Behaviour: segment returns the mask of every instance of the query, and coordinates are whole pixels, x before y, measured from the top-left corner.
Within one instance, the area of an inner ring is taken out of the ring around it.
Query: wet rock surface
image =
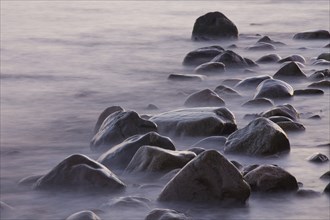
[[[308,77],[305,74],[295,62],[291,62],[285,65],[276,72],[273,77],[276,79],[293,79],[291,78],[300,79],[304,79]]]
[[[256,93],[255,94],[254,99],[261,98],[277,99],[282,98],[289,98],[293,96],[294,91],[291,85],[281,80],[273,79],[268,79],[260,83],[256,89]]]
[[[298,33],[294,35],[293,39],[300,40],[323,40],[330,39],[330,35],[329,31],[323,30],[316,30],[318,31],[314,31],[304,32]]]
[[[307,160],[311,162],[317,163],[321,163],[328,162],[329,160],[329,158],[325,155],[321,153],[314,153],[314,154],[308,157]]]
[[[198,74],[210,75],[215,74],[219,74],[225,72],[225,65],[223,63],[219,62],[206,62],[208,63],[204,63],[198,66],[194,69],[194,72]]]
[[[214,45],[216,46],[202,47],[190,52],[185,56],[183,61],[183,65],[192,66],[197,66],[206,63],[210,61],[215,57],[221,53],[225,51],[224,50],[222,47],[218,46]]]
[[[184,103],[184,106],[189,107],[210,107],[223,106],[226,104],[225,103],[216,93],[209,89],[204,89],[206,90],[199,91],[192,94],[188,97]]]
[[[267,54],[269,55],[265,55],[259,58],[256,62],[257,63],[274,63],[278,62],[281,58],[278,54]]]

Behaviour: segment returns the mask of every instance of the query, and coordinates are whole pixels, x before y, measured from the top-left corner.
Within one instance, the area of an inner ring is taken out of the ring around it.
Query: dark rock
[[[223,106],[226,104],[225,103],[216,93],[209,89],[205,89],[200,91],[199,91],[192,94],[187,98],[184,104],[184,106],[189,107],[210,107]]]
[[[169,172],[160,178],[161,181],[163,182],[167,182],[171,180],[181,169],[181,168],[177,169],[176,169]],[[162,185],[161,187],[163,187]]]
[[[195,40],[209,40],[230,39],[237,39],[238,37],[238,30],[234,23],[228,19],[225,15],[220,12],[210,12],[198,18],[195,22],[192,33],[192,39]]]
[[[23,186],[27,186],[32,187],[35,182],[43,176],[45,175],[31,175],[33,176],[29,176],[22,179],[18,182],[18,185]]]
[[[34,185],[34,189],[63,189],[65,188],[75,190],[106,190],[111,192],[123,190],[126,186],[118,177],[103,165],[91,159],[86,156],[80,154],[76,154],[70,156],[65,159],[54,168],[48,173],[39,179]]]
[[[254,99],[261,98],[279,99],[280,98],[288,98],[293,96],[293,88],[287,83],[283,81],[275,79],[267,79],[260,83],[256,89],[256,93],[255,94]]]
[[[322,59],[317,59],[319,60],[315,60],[312,64],[313,65],[326,66],[330,66],[330,61]]]
[[[258,43],[253,46],[246,48],[249,50],[255,51],[266,50],[276,50],[275,46],[271,45],[273,44],[267,43]]]
[[[241,95],[235,90],[229,87],[222,85],[220,85],[215,88],[214,92],[218,94],[219,96],[228,98],[241,97]]]
[[[287,136],[285,132],[276,124],[268,119],[264,118],[257,118],[251,122],[245,127],[236,131],[229,136],[225,145],[225,153],[237,153],[258,156],[256,155],[264,156],[276,154],[281,152],[290,150],[290,144]]]
[[[267,36],[265,36],[263,37],[256,42],[259,43],[265,43],[277,45],[285,45],[285,44],[281,42],[275,41],[271,39]]]
[[[309,85],[307,86],[309,87],[324,88],[330,88],[330,81],[328,80],[322,80],[317,82],[316,82]]]
[[[229,161],[239,170],[243,168],[243,165],[238,162],[234,160],[231,160],[233,161]]]
[[[203,139],[192,145],[192,147],[201,147],[207,149],[214,149],[219,150],[223,148],[225,143],[227,140],[227,138],[223,136],[212,136]]]
[[[221,73],[225,72],[225,65],[223,63],[219,62],[206,62],[208,63],[204,63],[198,66],[194,69],[194,72],[198,74],[212,75]]]
[[[251,100],[250,100],[242,104],[242,106],[247,107],[273,107],[274,105],[273,101],[269,99],[265,98],[259,98]]]
[[[285,65],[276,72],[273,77],[277,79],[281,79],[296,78],[307,78],[307,76],[305,74],[295,62],[291,62]]]
[[[317,58],[318,59],[323,59],[329,61],[330,61],[330,53],[324,53],[320,54]]]
[[[256,61],[258,63],[274,63],[278,62],[281,58],[278,54],[270,54],[263,56]]]
[[[321,179],[326,179],[330,180],[330,171],[328,171],[324,173],[320,178]]]
[[[187,150],[193,152],[196,154],[197,155],[198,155],[204,152],[206,150],[204,148],[200,147],[193,147]]]
[[[330,48],[330,43],[326,45],[325,44],[324,48]]]
[[[257,164],[251,164],[253,165],[249,165],[242,168],[242,175],[244,176],[251,171],[259,167],[261,165]]]
[[[285,132],[296,131],[305,131],[305,126],[300,123],[292,121],[283,121],[275,123],[280,126]]]
[[[330,147],[330,143],[326,143],[324,144],[320,144],[316,146],[318,147]]]
[[[323,95],[324,93],[324,91],[319,89],[302,89],[300,90],[295,90],[294,93],[295,96],[304,95]]]
[[[326,78],[330,77],[330,70],[328,69],[323,69],[325,70],[320,70],[315,72],[310,76],[307,78],[310,80],[322,80]]]
[[[268,75],[262,75],[258,76],[255,76],[246,78],[242,80],[234,86],[237,88],[243,89],[250,88],[255,88],[262,82],[268,79],[272,79],[272,77]]]
[[[238,79],[226,79],[224,80],[223,80],[221,84],[225,86],[234,86],[242,80]]]
[[[293,39],[304,40],[325,40],[330,39],[330,35],[329,31],[323,30],[319,30],[315,31],[309,32],[304,32],[298,33],[294,35]]]
[[[187,164],[191,160],[197,155],[190,151],[178,151],[168,150],[156,147],[150,146],[143,146],[139,148],[125,170],[125,171],[130,173],[133,172],[166,172],[170,171],[174,169],[181,168]]]
[[[296,196],[304,198],[310,198],[317,197],[321,196],[321,193],[310,189],[300,189],[296,192]]]
[[[159,132],[177,136],[191,136],[195,137],[202,136],[225,135],[231,133],[237,129],[235,118],[232,112],[231,112],[226,108],[190,108],[186,109],[182,109],[166,112],[152,117],[151,120],[157,124]]]
[[[304,57],[300,55],[292,55],[290,56],[289,56],[278,61],[278,63],[293,62],[298,62],[303,64],[307,62],[306,61]]]
[[[323,192],[329,195],[330,195],[330,183],[328,183]]]
[[[146,109],[149,110],[158,110],[159,109],[156,105],[152,104],[149,104]]]
[[[203,81],[205,77],[206,76],[195,74],[171,74],[168,76],[168,80],[173,81]]]
[[[309,119],[321,119],[321,116],[319,115],[314,115],[308,118]]]
[[[327,156],[321,153],[314,153],[314,154],[308,157],[307,160],[312,162],[319,163],[327,162],[330,159]]]
[[[116,111],[107,117],[102,124],[97,134],[93,138],[90,145],[91,149],[95,151],[105,151],[109,149],[113,146],[123,141],[127,138],[137,134],[143,134],[152,131],[157,131],[157,125],[151,121],[143,119],[134,111]]]
[[[84,210],[73,214],[66,218],[66,220],[101,220],[101,218],[93,212],[89,210]]]
[[[210,47],[205,47],[199,48],[195,50],[188,53],[185,57],[183,61],[183,65],[193,66],[197,66],[210,61],[215,57],[221,53],[225,51],[224,50],[222,47],[218,46],[208,46]]]
[[[154,132],[150,132],[143,135],[135,135],[127,139],[121,143],[115,146],[103,154],[99,157],[98,161],[108,167],[119,169],[125,169],[135,154],[139,149],[141,147],[145,145],[156,146],[164,149],[175,150],[175,147],[170,138],[160,135]]]
[[[258,67],[258,64],[252,60],[248,58],[244,58],[245,62],[250,66],[248,67]],[[245,71],[247,71],[256,72],[251,70],[246,69]]]
[[[239,47],[235,44],[232,44],[228,46],[227,49],[234,49]]]
[[[275,123],[282,122],[293,122],[293,120],[287,117],[283,116],[272,116],[270,117],[267,118]]]
[[[295,177],[283,169],[277,166],[271,165],[262,165],[249,172],[243,178],[248,182],[251,187],[252,191],[269,192],[290,191],[294,191],[298,190],[298,185]]]
[[[113,106],[106,108],[100,115],[94,128],[94,134],[93,132],[94,136],[99,130],[102,124],[107,117],[113,113],[117,111],[124,111],[124,109],[122,107],[118,106]]]
[[[161,201],[169,201],[204,202],[239,202],[244,203],[248,198],[250,194],[250,189],[246,182],[243,179],[240,173],[235,166],[216,150],[209,150],[204,152],[191,161],[172,179],[171,179],[163,189],[158,199]]]
[[[297,120],[299,118],[299,114],[295,108],[291,105],[289,104],[285,104],[283,105],[279,105],[273,108],[262,113],[261,114],[262,117],[271,118],[269,117],[276,116],[283,116],[289,118],[293,120]]]
[[[224,64],[226,68],[241,68],[248,67],[250,66],[244,58],[234,52],[230,50],[227,50],[213,58],[211,61],[212,62],[220,62]]]
[[[168,209],[160,209],[158,208],[153,210],[146,216],[145,220],[191,220],[191,218],[187,217],[185,214],[178,212],[174,210]]]
[[[131,208],[140,209],[140,208],[149,210],[150,209],[149,205],[151,202],[150,200],[142,197],[133,196],[130,196],[126,197],[120,197],[109,203],[102,206],[107,208],[122,209],[129,209]]]

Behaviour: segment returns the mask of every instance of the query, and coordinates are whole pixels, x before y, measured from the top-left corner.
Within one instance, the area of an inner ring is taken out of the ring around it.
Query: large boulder
[[[304,57],[300,55],[295,54],[290,56],[289,56],[279,60],[278,63],[290,62],[294,61],[292,62],[298,62],[303,64],[307,62],[306,61]]]
[[[93,212],[89,210],[84,210],[79,212],[78,212],[71,215],[64,220],[100,220],[102,219]]]
[[[194,108],[182,109],[171,111],[156,115],[149,119],[157,124],[159,132],[167,134],[174,136],[193,136],[191,137],[201,136],[224,135],[229,134],[236,130],[237,128],[235,117],[231,111],[224,107],[220,108],[212,108]]]
[[[197,202],[239,202],[244,203],[248,198],[250,194],[250,189],[247,183],[243,180],[242,176],[235,166],[216,150],[209,150],[202,153],[193,160],[188,163],[175,177],[171,179],[163,189],[158,198],[159,201],[174,201]]]
[[[297,64],[298,63],[291,61],[293,62],[290,62],[285,65],[276,72],[273,77],[277,79],[291,79],[289,78],[296,79],[303,79],[307,78],[307,77],[303,71],[300,68]]]
[[[274,105],[273,101],[269,99],[265,98],[257,98],[255,99],[249,100],[246,102],[242,104],[242,106],[247,107],[273,107]]]
[[[236,131],[229,136],[225,144],[225,153],[236,153],[257,156],[264,156],[276,154],[281,152],[290,150],[290,145],[289,140],[286,134],[277,124],[273,122],[268,119],[260,117],[256,119],[251,122],[245,127]]]
[[[304,32],[298,33],[294,35],[293,39],[302,40],[325,40],[330,39],[330,35],[329,31],[325,30],[318,30],[316,31]]]
[[[102,124],[107,117],[113,113],[117,111],[124,111],[124,109],[122,107],[118,106],[113,106],[106,108],[100,115],[94,128],[94,135],[98,132]]]
[[[273,79],[268,79],[261,82],[256,89],[256,93],[255,94],[254,99],[259,98],[268,98],[273,99],[284,98],[288,98],[293,96],[294,91],[291,85],[281,80]]]
[[[99,130],[95,135],[91,141],[90,146],[92,150],[97,151],[105,151],[109,149],[113,146],[123,141],[127,138],[137,134],[142,134],[153,131],[157,131],[157,125],[151,121],[143,119],[134,111],[116,111],[108,116],[104,121],[101,126]]]
[[[261,113],[260,115],[263,117],[269,118],[273,116],[283,116],[289,118],[293,120],[297,120],[299,118],[299,114],[298,112],[292,105],[288,104],[283,104],[285,105],[279,105],[266,111]]]
[[[133,157],[135,153],[139,150],[139,148],[145,145],[156,146],[162,148],[171,150],[175,150],[175,147],[170,138],[160,135],[154,132],[150,132],[142,135],[135,135],[127,139],[121,143],[115,146],[106,152],[101,155],[98,159],[99,162],[112,169],[125,169]]]
[[[197,155],[190,151],[176,151],[164,149],[158,147],[150,146],[142,146],[136,153],[128,165],[125,171],[128,172],[168,172],[177,168],[181,168],[187,164],[191,160]]]
[[[226,50],[215,57],[210,61],[213,62],[220,62],[224,64],[226,68],[243,68],[253,66],[253,65],[250,60],[248,60],[245,58],[230,50]]]
[[[209,75],[213,75],[225,72],[225,65],[223,63],[219,62],[206,62],[196,67],[194,70],[195,73],[200,74]]]
[[[262,82],[268,79],[272,79],[272,77],[268,75],[262,75],[258,76],[248,77],[242,80],[234,86],[237,88],[244,89],[248,88],[252,88],[254,89]]]
[[[329,52],[327,53],[323,53],[318,56],[317,59],[323,59],[329,61],[330,61],[330,53]]]
[[[298,190],[298,184],[296,178],[286,171],[280,167],[272,165],[261,165],[249,172],[243,178],[248,182],[251,187],[252,191],[269,192],[292,191]]]
[[[184,104],[184,106],[189,107],[210,107],[223,106],[226,104],[225,103],[218,95],[218,94],[209,89],[206,89],[199,91],[192,94],[187,98]]]
[[[212,46],[199,48],[195,50],[190,52],[185,56],[183,61],[183,65],[193,66],[197,66],[202,64],[208,62],[218,55],[224,51],[225,50],[221,47],[216,45]]]
[[[269,55],[265,55],[259,58],[256,62],[259,63],[274,63],[278,62],[281,58],[278,54],[267,54]]]
[[[269,43],[259,42],[254,45],[247,48],[248,50],[255,51],[273,50],[277,49],[275,48],[276,47],[271,44]]]
[[[153,210],[146,216],[145,220],[190,220],[192,219],[188,217],[184,214],[174,210],[168,209],[160,209],[158,208]]]
[[[238,37],[238,30],[235,24],[230,20],[223,14],[220,12],[210,12],[198,18],[195,22],[192,33],[192,40],[209,40],[230,39],[237,39]]]
[[[65,159],[49,172],[38,180],[34,185],[34,189],[56,189],[87,190],[97,190],[95,191],[102,190],[112,192],[123,190],[126,186],[118,177],[107,168],[101,164],[91,159],[86,156],[79,154],[75,154],[70,156]]]

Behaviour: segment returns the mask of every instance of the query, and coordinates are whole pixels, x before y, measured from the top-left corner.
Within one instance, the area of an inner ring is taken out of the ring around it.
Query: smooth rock
[[[312,83],[309,85],[308,86],[308,87],[321,88],[328,88],[329,90],[330,86],[330,81],[328,80],[323,80],[316,82]]]
[[[278,54],[269,54],[264,56],[263,56],[259,58],[256,62],[257,63],[274,63],[278,62],[281,58]]]
[[[252,191],[269,192],[292,191],[298,190],[298,184],[296,178],[286,171],[280,167],[272,165],[262,165],[249,172],[243,178],[248,182],[251,187]]]
[[[215,45],[214,46],[202,47],[190,52],[185,56],[183,61],[183,65],[192,66],[197,66],[210,61],[215,57],[221,53],[225,51],[224,50],[222,47]]]
[[[205,149],[201,147],[194,147],[190,148],[186,151],[190,151],[193,152],[197,155],[198,155],[205,151]]]
[[[227,86],[223,85],[220,85],[216,87],[214,91],[217,94],[221,97],[230,98],[241,97],[241,95],[235,90]]]
[[[262,113],[261,114],[262,117],[271,118],[269,117],[276,116],[283,116],[291,119],[295,121],[296,120],[300,117],[298,112],[297,111],[292,105],[288,104],[283,104],[285,105],[280,105],[273,107],[273,108],[266,111]]]
[[[235,24],[230,20],[223,14],[220,12],[210,12],[198,18],[195,22],[192,33],[192,40],[209,40],[230,39],[237,39],[238,37],[238,30]]]
[[[157,131],[157,125],[151,121],[143,119],[134,111],[116,111],[107,117],[102,124],[99,130],[95,135],[91,141],[90,146],[92,150],[97,151],[105,151],[109,149],[113,146],[123,141],[127,138],[137,134],[142,134],[153,131]]]
[[[79,154],[75,154],[70,156],[65,159],[49,172],[38,180],[34,185],[34,189],[66,189],[87,191],[96,190],[102,190],[111,192],[120,191],[126,187],[124,183],[113,173],[107,168],[98,162],[91,159],[86,156]]]
[[[330,183],[328,183],[323,192],[326,194],[330,195]]]
[[[283,63],[292,61],[294,62],[298,62],[303,64],[307,62],[306,61],[304,57],[303,56],[294,54],[294,55],[289,56],[278,61],[278,63]]]
[[[300,189],[296,192],[296,196],[303,198],[312,198],[321,196],[321,193],[310,189]]]
[[[196,157],[196,154],[190,151],[176,151],[164,149],[158,147],[148,146],[141,146],[135,154],[126,168],[125,171],[130,173],[133,172],[168,172],[174,169],[181,168],[187,164],[191,160]]]
[[[234,52],[230,50],[228,50],[221,53],[212,59],[211,62],[220,62],[224,64],[226,68],[241,68],[248,67],[250,66],[246,60],[241,56]]]
[[[242,106],[247,107],[273,107],[274,105],[273,101],[269,99],[265,98],[255,98],[257,99],[253,99],[246,102],[242,104]]]
[[[325,155],[321,153],[314,153],[314,154],[308,157],[307,160],[311,162],[319,163],[323,163],[329,161],[329,158]]]
[[[262,82],[268,79],[272,79],[272,77],[268,75],[262,75],[258,76],[248,77],[240,81],[240,82],[235,85],[236,88],[244,89],[255,88]]]
[[[207,149],[214,149],[219,150],[223,149],[224,146],[226,141],[227,141],[227,138],[223,136],[212,136],[205,138],[192,145],[192,147],[201,147]]]
[[[265,36],[263,37],[256,42],[259,43],[267,43],[277,45],[285,45],[285,44],[281,42],[275,41],[271,39],[270,38],[269,36]]]
[[[23,186],[27,186],[32,187],[35,182],[43,176],[45,175],[31,175],[33,176],[29,176],[22,179],[18,182],[18,185]]]
[[[154,146],[159,147],[164,149],[175,150],[175,146],[169,137],[162,136],[157,133],[153,132],[149,132],[149,133],[141,135],[135,135],[127,139],[121,143],[115,146],[106,152],[101,155],[98,159],[98,161],[107,167],[111,168],[120,169],[125,169],[127,165],[128,165],[135,154],[139,149],[141,147],[145,145]]]
[[[294,35],[293,39],[302,40],[325,40],[330,39],[330,35],[329,31],[325,30],[318,30],[316,31],[304,32],[298,33]]]
[[[94,130],[93,134],[95,135],[99,130],[102,124],[107,117],[113,113],[117,111],[124,111],[124,109],[122,107],[118,106],[113,106],[106,108],[100,115],[94,128]]]
[[[260,117],[256,119],[251,122],[245,127],[236,131],[229,136],[225,145],[225,153],[234,153],[250,155],[257,156],[266,156],[271,155],[290,150],[290,145],[289,140],[285,132],[275,123],[268,119]]]
[[[242,171],[241,172],[244,177],[246,174],[260,166],[259,164],[252,164],[250,165],[245,166],[241,169]]]
[[[234,86],[242,80],[240,79],[227,79],[223,80],[221,84],[225,86],[231,86],[229,87]]]
[[[319,89],[301,89],[299,90],[295,90],[294,93],[295,96],[304,95],[323,95],[324,93],[324,91]]]
[[[200,91],[199,91],[192,94],[185,100],[184,106],[189,107],[210,107],[223,106],[226,104],[225,103],[218,95],[218,94],[209,89],[205,89]]]
[[[283,121],[275,123],[280,126],[285,132],[292,132],[301,131],[305,131],[305,128],[303,124],[297,122],[291,121]]]
[[[237,202],[244,203],[248,198],[250,194],[250,189],[247,183],[243,180],[242,176],[235,166],[216,150],[209,150],[204,152],[191,161],[183,168],[180,171],[174,178],[169,181],[163,189],[158,198],[159,201],[174,201],[197,202]]]
[[[253,46],[248,47],[247,49],[253,51],[257,51],[272,50],[276,50],[276,47],[273,45],[269,43],[258,43]]]
[[[300,68],[297,64],[296,62],[289,62],[281,68],[275,73],[273,77],[276,79],[291,79],[289,78],[302,79],[307,78],[307,77],[303,71]]]
[[[329,78],[330,76],[330,70],[328,69],[323,69],[325,70],[320,70],[315,72],[311,75],[308,78],[308,79],[313,81],[318,80],[316,81],[322,80],[326,78]]]
[[[325,179],[326,181],[326,179],[330,180],[330,170],[326,172],[319,178],[321,179]]]
[[[208,63],[204,63],[198,66],[194,69],[194,72],[198,74],[212,75],[221,73],[225,72],[225,65],[223,63],[219,62],[206,62]]]
[[[157,124],[159,132],[175,136],[189,136],[196,137],[201,136],[226,135],[231,133],[237,129],[235,118],[232,112],[227,109],[228,108],[193,108],[181,109],[167,112],[153,116],[150,120],[151,120]]]
[[[329,52],[327,53],[323,53],[318,56],[317,59],[323,59],[329,61],[330,61],[330,53]]]
[[[156,105],[152,104],[150,104],[145,108],[148,110],[158,110],[159,109]]]
[[[276,99],[285,98],[289,98],[293,96],[293,88],[287,83],[281,80],[273,79],[268,79],[261,82],[256,89],[256,92],[253,99],[262,98]]]
[[[89,210],[84,210],[73,214],[66,218],[66,220],[101,220],[101,218],[93,212]]]
[[[168,209],[162,209],[158,208],[153,210],[146,216],[145,220],[191,220],[191,218],[187,217],[185,214],[178,212],[174,210]]]
[[[168,76],[168,80],[173,81],[197,81],[199,82],[204,80],[205,78],[205,76],[196,74],[171,74]]]
[[[325,66],[330,66],[330,61],[323,59],[319,59],[315,60],[312,64],[312,65]]]
[[[149,204],[151,204],[151,202],[150,200],[143,197],[133,196],[129,196],[125,197],[121,197],[117,198],[113,201],[104,205],[103,206],[103,210],[104,208],[121,209],[145,209],[149,210],[150,208]]]

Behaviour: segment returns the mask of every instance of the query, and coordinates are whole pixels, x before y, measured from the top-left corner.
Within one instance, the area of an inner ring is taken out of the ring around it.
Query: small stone
[[[206,77],[202,75],[192,74],[171,74],[168,76],[168,80],[173,81],[203,81],[205,78]]]
[[[225,103],[216,93],[209,89],[205,89],[200,91],[199,91],[192,94],[187,98],[184,104],[184,106],[189,107],[210,107],[223,106],[226,104]]]
[[[308,157],[307,160],[312,162],[319,163],[323,163],[328,161],[329,160],[327,156],[321,153],[314,153],[314,154]]]
[[[330,171],[325,172],[320,178],[323,179],[326,179],[324,180],[329,179],[330,181]]]
[[[330,39],[330,35],[329,31],[325,30],[318,30],[316,31],[304,32],[298,33],[294,35],[293,39],[302,40],[325,40]]]

